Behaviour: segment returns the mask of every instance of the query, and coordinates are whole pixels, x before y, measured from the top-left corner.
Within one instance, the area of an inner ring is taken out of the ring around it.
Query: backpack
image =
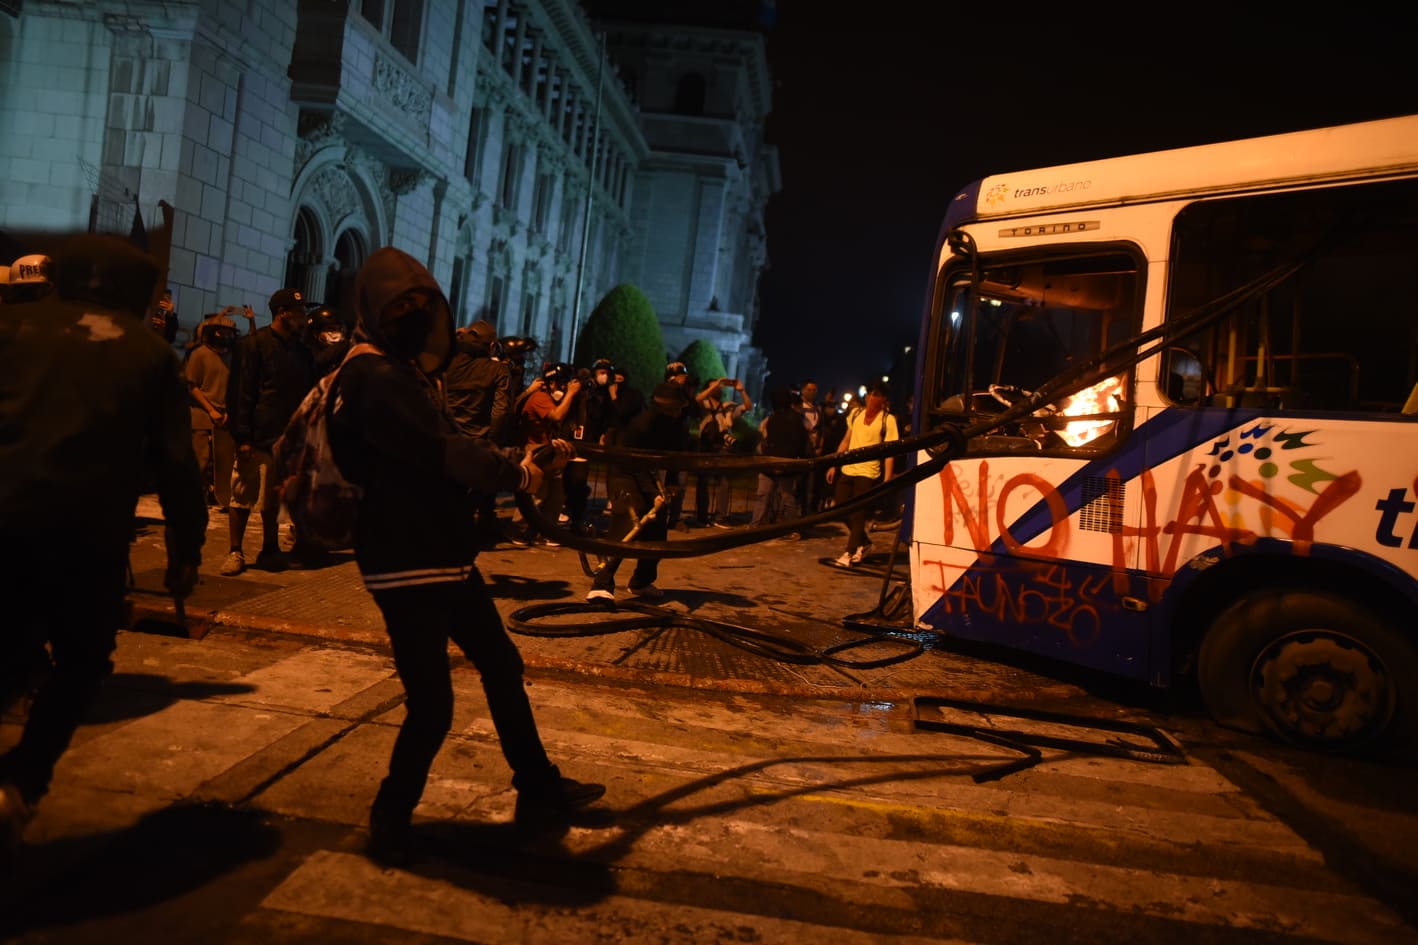
[[[529,430],[531,418],[524,413],[524,409],[529,399],[535,391],[524,389],[514,400],[500,437],[495,441],[499,446],[508,447],[521,447],[525,444]]]
[[[334,405],[330,393],[345,364],[356,356],[380,351],[373,344],[361,343],[352,346],[338,366],[318,381],[295,410],[272,450],[276,466],[274,478],[281,498],[288,511],[296,534],[301,540],[330,550],[349,547],[353,544],[355,515],[362,492],[360,487],[344,478],[335,462],[329,441],[328,424]]]

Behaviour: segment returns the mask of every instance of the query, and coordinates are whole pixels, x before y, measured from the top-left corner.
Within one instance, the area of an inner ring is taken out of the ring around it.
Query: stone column
[[[493,33],[491,50],[495,57],[495,61],[500,64],[503,60],[506,34],[506,24],[509,6],[509,0],[499,0],[496,11],[495,25]]]

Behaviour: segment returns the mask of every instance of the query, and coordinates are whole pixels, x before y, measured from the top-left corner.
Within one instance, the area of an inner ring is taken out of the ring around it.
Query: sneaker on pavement
[[[580,782],[570,778],[559,776],[550,785],[541,788],[519,790],[514,813],[515,821],[522,826],[559,826],[573,821],[577,812],[603,797],[607,790],[603,784]]]
[[[284,571],[289,566],[285,551],[261,550],[255,560],[252,566],[260,570],[273,571]]]
[[[411,818],[406,815],[390,814],[376,807],[370,811],[369,836],[365,850],[367,857],[378,865],[389,867],[406,865],[411,858]]]
[[[864,556],[869,546],[866,544],[855,549],[851,554],[851,562],[854,564],[862,562]]]
[[[649,583],[644,585],[628,585],[628,592],[634,596],[650,600],[657,600],[661,599],[665,596],[665,592],[653,583]]]
[[[800,532],[791,532],[781,536],[776,540],[783,542],[801,541],[803,537]]]
[[[711,523],[715,528],[726,529],[732,529],[734,526],[728,521],[721,519],[716,519]]]
[[[614,602],[615,599],[613,590],[602,588],[592,588],[586,595],[587,602]]]
[[[851,568],[854,563],[853,555],[849,552],[844,552],[835,562],[836,566],[844,568]]]
[[[246,564],[243,552],[239,550],[235,550],[230,552],[218,572],[224,576],[233,576],[241,574],[245,570]]]
[[[287,563],[291,568],[299,570],[306,569],[319,569],[327,567],[334,563],[334,557],[328,550],[314,545],[304,545],[298,544],[288,555]]]

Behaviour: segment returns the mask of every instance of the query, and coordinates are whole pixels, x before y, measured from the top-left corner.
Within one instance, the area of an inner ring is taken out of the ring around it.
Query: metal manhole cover
[[[222,609],[235,602],[281,590],[280,585],[231,577],[203,575],[193,593],[186,601],[186,609],[191,612],[212,611]],[[133,592],[147,598],[170,598],[163,586],[164,572],[161,568],[135,573]]]

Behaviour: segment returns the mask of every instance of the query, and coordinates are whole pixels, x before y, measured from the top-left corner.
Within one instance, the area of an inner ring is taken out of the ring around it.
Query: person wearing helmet
[[[616,380],[617,370],[611,359],[599,358],[584,373],[581,395],[573,406],[572,436],[575,440],[598,444],[604,443],[615,418],[616,398],[623,388]],[[574,531],[586,531],[588,506],[590,497],[590,464],[581,456],[570,461],[563,477],[565,496],[565,514],[561,516]]]
[[[526,449],[536,449],[558,438],[566,439],[568,419],[583,387],[571,366],[564,362],[546,362],[539,377],[528,386],[519,411],[519,421]],[[560,476],[548,480],[538,498],[537,509],[548,521],[556,522],[565,506],[564,482]],[[532,523],[524,523],[524,528],[509,538],[515,544],[524,546],[533,544],[554,547],[555,543],[538,533]]]
[[[493,355],[504,360],[509,364],[511,382],[510,395],[514,401],[524,393],[528,384],[526,377],[526,359],[538,351],[538,344],[535,339],[525,337],[509,336],[499,340],[500,355]]]
[[[694,380],[691,376],[687,365],[682,360],[668,363],[665,370],[665,381],[674,385],[685,402],[684,410],[680,414],[687,438],[690,430],[699,428],[706,414],[702,402],[712,388],[708,387],[696,394],[692,393]],[[681,470],[674,474],[678,487],[671,496],[667,523],[669,528],[677,528],[682,518],[684,501],[689,474],[689,470]],[[708,474],[698,473],[696,477],[696,497],[704,496],[703,503],[704,507],[698,510],[698,519],[707,519]],[[692,449],[696,441],[690,439]]]
[[[506,447],[512,417],[511,376],[508,362],[493,359],[499,347],[495,328],[489,321],[479,320],[457,332],[454,355],[443,376],[444,393],[452,419],[464,434]],[[503,530],[496,509],[496,492],[480,493],[476,520],[482,548],[491,548],[503,539]]]
[[[733,453],[737,442],[735,423],[754,407],[751,398],[740,379],[720,378],[712,380],[698,398],[704,414],[700,427],[699,445],[702,451],[724,455]],[[702,524],[723,528],[732,528],[729,520],[732,492],[732,480],[727,474],[711,472],[708,477],[707,488],[696,497],[697,511]],[[737,392],[739,400],[732,400],[732,392]]]
[[[0,286],[3,291],[3,301],[9,304],[21,304],[40,300],[53,293],[53,282],[52,278],[53,264],[51,259],[48,255],[33,254],[19,257],[9,269],[7,282]]]
[[[328,305],[321,305],[311,312],[306,341],[311,350],[315,365],[317,377],[325,376],[342,362],[352,343],[350,333],[336,311]]]
[[[490,437],[495,443],[503,443],[512,409],[510,362],[493,360],[498,344],[494,326],[489,322],[481,320],[457,331],[455,353],[443,377],[446,398],[450,412],[462,431],[473,437]]]

